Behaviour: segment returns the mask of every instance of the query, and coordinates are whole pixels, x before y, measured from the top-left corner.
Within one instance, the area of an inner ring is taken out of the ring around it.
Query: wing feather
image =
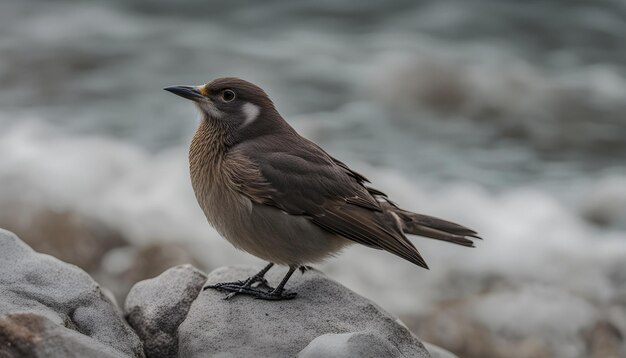
[[[388,251],[420,266],[427,268],[426,263],[412,243],[404,236],[402,229],[393,213],[383,210],[377,198],[382,193],[374,189],[367,188],[362,184],[368,180],[333,158],[310,142],[304,142],[310,145],[291,146],[289,151],[258,140],[252,146],[241,145],[231,149],[224,159],[225,172],[236,190],[256,203],[275,207],[289,214],[306,216],[311,222],[329,232],[367,246]]]

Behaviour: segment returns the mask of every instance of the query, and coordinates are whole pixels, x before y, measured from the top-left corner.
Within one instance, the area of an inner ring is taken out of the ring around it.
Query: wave
[[[396,111],[426,113],[426,117],[434,117],[440,124],[469,119],[477,128],[476,132],[490,133],[491,140],[513,139],[526,144],[540,152],[559,157],[568,152],[616,160],[626,148],[624,137],[626,125],[623,114],[626,110],[626,80],[621,74],[621,68],[607,64],[596,64],[587,66],[563,64],[555,68],[534,64],[503,51],[497,51],[465,45],[453,52],[429,49],[411,53],[388,53],[377,62],[380,69],[369,85],[372,99],[379,102]]]

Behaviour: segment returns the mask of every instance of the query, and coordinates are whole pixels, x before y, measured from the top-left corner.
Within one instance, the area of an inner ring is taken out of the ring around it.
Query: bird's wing
[[[268,141],[256,140],[248,144],[243,143],[231,149],[226,156],[224,166],[226,173],[238,191],[256,203],[275,207],[289,214],[305,216],[313,223],[330,232],[370,247],[386,250],[423,267],[428,266],[412,243],[405,237],[397,220],[391,212],[384,210],[376,197],[384,194],[364,186],[365,178],[330,156],[311,142],[300,137],[297,142],[281,142],[279,146]]]

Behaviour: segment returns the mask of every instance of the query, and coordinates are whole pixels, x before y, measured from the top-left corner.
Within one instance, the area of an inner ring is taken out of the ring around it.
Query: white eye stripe
[[[259,115],[260,111],[260,107],[254,104],[247,102],[242,106],[242,110],[245,117],[245,119],[241,126],[242,128],[248,125],[254,121],[255,120],[256,120]]]

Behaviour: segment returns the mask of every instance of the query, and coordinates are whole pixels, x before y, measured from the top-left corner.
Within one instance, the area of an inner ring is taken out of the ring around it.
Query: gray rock
[[[133,286],[126,300],[125,309],[127,320],[136,331],[144,343],[145,354],[149,357],[176,357],[178,350],[178,338],[177,331],[180,324],[186,318],[189,308],[200,292],[207,278],[205,274],[190,265],[181,265],[170,269],[155,278],[142,281]]]
[[[33,313],[13,313],[0,320],[0,357],[103,357],[121,357],[122,353],[96,340],[93,340],[74,330],[66,328],[41,315]]]
[[[458,356],[438,346],[431,343],[425,342],[423,342],[424,345],[429,352],[432,358],[458,358]]]
[[[430,357],[428,351],[411,333],[392,316],[373,303],[331,280],[318,271],[310,270],[301,275],[298,271],[287,284],[287,289],[296,291],[299,295],[292,301],[261,301],[248,296],[236,296],[229,300],[223,300],[225,294],[214,290],[203,291],[193,303],[185,320],[179,327],[179,356],[190,357],[266,357],[347,357],[351,356],[368,357]],[[259,269],[247,267],[218,268],[209,275],[207,283],[240,280],[253,274]],[[286,271],[274,268],[266,277],[275,285]]]
[[[53,257],[37,253],[8,231],[0,229],[0,357],[26,356],[39,357],[143,357],[142,343],[137,336],[121,317],[118,310],[89,275],[74,265],[67,264]]]
[[[357,332],[353,333],[331,334],[325,334],[316,338],[303,349],[297,356],[299,358],[324,358],[329,357],[340,358],[363,357],[391,357],[402,356],[400,351],[394,347],[391,343],[379,335],[375,332]]]

